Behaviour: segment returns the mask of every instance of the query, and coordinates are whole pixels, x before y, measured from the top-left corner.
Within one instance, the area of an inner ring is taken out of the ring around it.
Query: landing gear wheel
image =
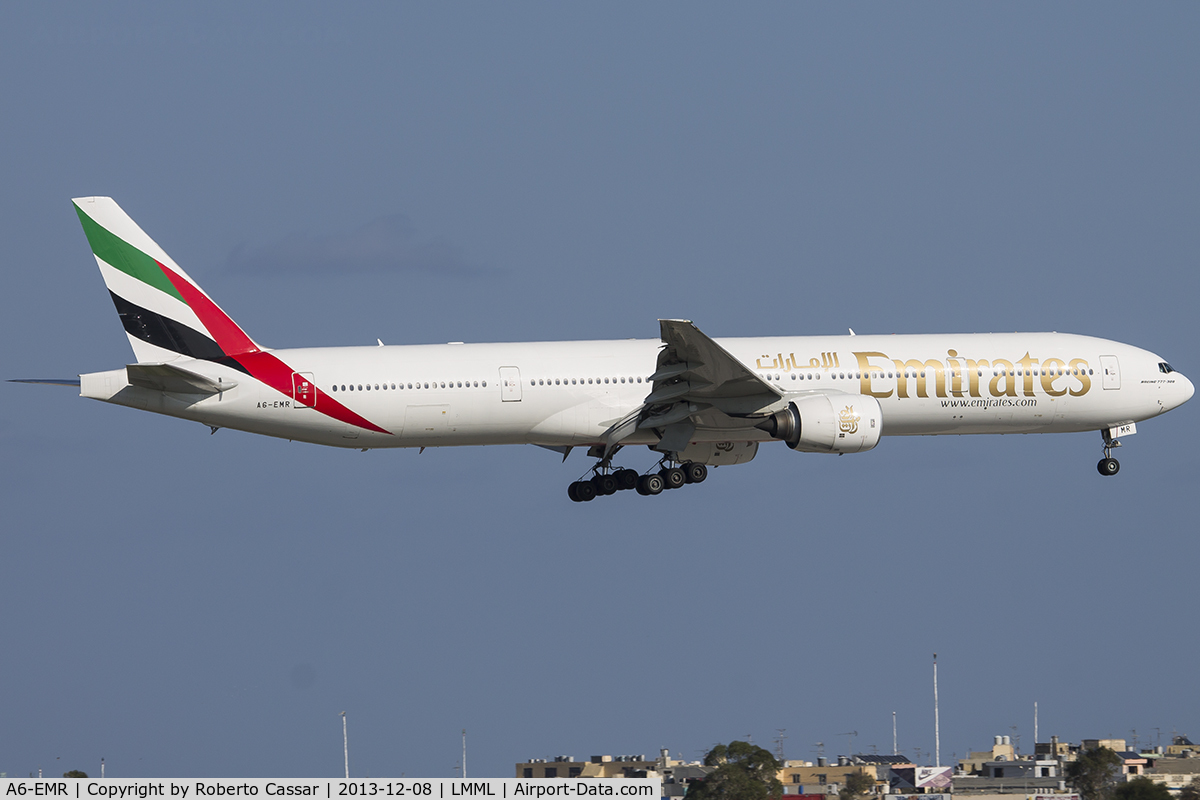
[[[597,493],[595,485],[590,481],[580,481],[575,484],[575,495],[577,500],[581,502],[588,502],[595,498]]]
[[[687,483],[699,483],[704,481],[707,476],[707,467],[703,464],[692,462],[688,462],[682,466]]]
[[[630,469],[621,469],[613,473],[618,485],[618,490],[627,490],[636,488],[639,476],[637,471]]]
[[[670,489],[676,489],[682,487],[686,482],[686,477],[683,470],[676,467],[662,469],[659,473],[664,482],[664,487]]]
[[[1112,435],[1111,431],[1115,429],[1109,429],[1102,429],[1100,432],[1102,437],[1104,458],[1098,462],[1097,467],[1100,474],[1104,476],[1112,476],[1117,474],[1119,470],[1119,462],[1110,456],[1113,449],[1121,446],[1121,442]]]
[[[651,496],[660,494],[664,488],[664,481],[660,474],[651,473],[651,474],[640,476],[637,486],[637,490],[641,495]]]
[[[605,496],[613,494],[618,490],[618,483],[615,477],[610,474],[597,474],[591,480],[591,484],[596,488],[596,494]]]
[[[578,482],[572,482],[568,487],[567,492],[570,499],[574,502],[580,502],[576,492]]]

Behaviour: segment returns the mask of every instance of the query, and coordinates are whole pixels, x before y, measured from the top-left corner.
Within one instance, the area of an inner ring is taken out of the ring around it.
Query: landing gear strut
[[[1112,476],[1117,474],[1120,468],[1118,460],[1110,456],[1112,448],[1121,446],[1120,441],[1112,437],[1108,429],[1102,430],[1104,458],[1099,461],[1097,465],[1098,472],[1104,476]]]

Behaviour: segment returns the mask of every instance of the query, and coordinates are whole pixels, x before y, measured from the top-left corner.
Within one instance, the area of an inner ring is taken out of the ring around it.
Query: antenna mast
[[[348,753],[348,740],[347,733],[346,712],[344,711],[340,714],[343,721],[344,755],[345,771],[345,778],[349,780]]]
[[[933,653],[933,677],[934,687],[935,719],[935,766],[940,768],[940,726],[938,696],[937,661],[937,654]]]

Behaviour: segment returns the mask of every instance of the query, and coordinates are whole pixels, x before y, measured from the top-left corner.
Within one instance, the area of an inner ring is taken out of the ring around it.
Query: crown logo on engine
[[[848,405],[838,414],[839,422],[839,428],[842,433],[853,434],[857,432],[861,417],[854,412],[853,406]]]

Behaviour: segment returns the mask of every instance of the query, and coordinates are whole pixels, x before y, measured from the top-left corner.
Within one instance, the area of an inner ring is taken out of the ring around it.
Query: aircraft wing
[[[777,388],[767,382],[687,320],[659,320],[663,346],[658,355],[656,369],[650,380],[653,387],[641,407],[606,431],[606,451],[611,453],[619,442],[639,429],[655,429],[661,437],[657,450],[668,452],[684,449],[699,424],[708,427],[748,428],[753,426],[744,417],[763,413],[783,396]]]
[[[170,363],[138,363],[125,366],[130,384],[153,390],[189,394],[215,394],[236,387],[237,381],[230,379],[216,379]]]
[[[656,395],[668,396],[686,386],[686,392],[677,396],[708,402],[751,399],[772,402],[782,396],[781,392],[767,382],[687,320],[660,320],[660,334],[664,345],[658,356],[656,373],[651,377],[655,389],[647,399],[647,403],[653,403]]]

